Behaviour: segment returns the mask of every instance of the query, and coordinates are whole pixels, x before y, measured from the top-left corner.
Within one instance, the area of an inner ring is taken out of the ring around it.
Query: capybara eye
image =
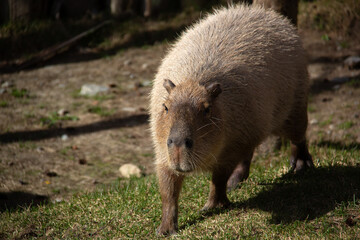
[[[168,113],[168,109],[166,105],[164,103],[163,106],[166,113]]]

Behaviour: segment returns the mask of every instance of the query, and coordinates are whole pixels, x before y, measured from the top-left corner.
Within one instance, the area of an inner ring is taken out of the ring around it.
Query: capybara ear
[[[163,85],[169,94],[170,94],[171,90],[176,86],[172,81],[168,79],[164,79],[164,81]]]
[[[211,96],[212,99],[214,99],[222,92],[221,85],[219,83],[215,82],[216,83],[212,83],[205,86],[205,88],[210,96]]]

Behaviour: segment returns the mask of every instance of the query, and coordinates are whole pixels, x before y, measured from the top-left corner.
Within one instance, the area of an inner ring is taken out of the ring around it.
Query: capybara
[[[226,194],[227,184],[232,185],[248,177],[250,164],[254,150],[266,137],[273,134],[291,139],[291,169],[299,170],[314,166],[306,144],[308,77],[305,54],[295,28],[286,18],[271,10],[266,10],[260,6],[237,5],[217,10],[185,31],[172,47],[162,62],[154,81],[151,94],[150,113],[151,128],[156,155],[156,167],[162,201],[162,221],[156,232],[161,235],[174,234],[177,230],[178,199],[184,177],[189,173],[201,171],[212,171],[209,199],[202,210],[228,205],[229,201]]]

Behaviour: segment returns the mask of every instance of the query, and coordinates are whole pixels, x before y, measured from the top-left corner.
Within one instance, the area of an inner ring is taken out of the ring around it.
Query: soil
[[[139,48],[130,48],[111,56],[107,56],[93,60],[72,61],[75,55],[81,54],[84,49],[75,49],[49,62],[44,66],[18,72],[0,75],[0,81],[6,91],[0,95],[0,206],[3,210],[5,204],[10,208],[20,203],[28,204],[39,200],[61,201],[78,192],[92,191],[100,185],[107,185],[121,177],[118,170],[122,164],[131,163],[139,166],[146,175],[154,173],[154,156],[149,128],[147,111],[152,80],[161,60],[169,46],[165,43]],[[360,56],[360,42],[350,42],[346,48],[340,48],[338,39],[323,40],[321,34],[315,32],[300,30],[309,59],[309,71],[312,84],[309,102],[309,122],[308,135],[310,144],[325,145],[335,145],[342,149],[353,148],[360,149],[360,69],[350,70],[343,63],[346,57],[353,55]],[[79,94],[81,86],[87,83],[92,83],[109,86],[110,92],[96,97],[84,97]],[[55,115],[61,109],[68,111],[68,118]],[[268,151],[270,142],[264,147],[260,147],[258,154]]]

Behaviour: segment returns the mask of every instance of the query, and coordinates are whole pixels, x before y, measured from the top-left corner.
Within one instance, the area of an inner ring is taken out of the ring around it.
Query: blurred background
[[[76,192],[92,190],[100,184],[108,184],[127,175],[120,169],[124,164],[133,163],[133,172],[139,177],[153,173],[154,156],[148,124],[148,97],[156,70],[170,45],[184,29],[217,7],[226,6],[229,2],[222,0],[78,0],[0,0],[0,209],[43,200],[61,201]],[[360,88],[360,4],[358,0],[308,0],[292,1],[247,1],[247,4],[261,4],[285,15],[297,26],[308,56],[311,82],[311,93],[309,99],[309,137],[310,145],[322,147],[331,145],[339,149],[359,149],[360,141]],[[268,141],[258,149],[254,161],[260,159],[270,166],[274,155],[287,155],[287,151],[272,152],[273,141]]]

